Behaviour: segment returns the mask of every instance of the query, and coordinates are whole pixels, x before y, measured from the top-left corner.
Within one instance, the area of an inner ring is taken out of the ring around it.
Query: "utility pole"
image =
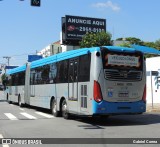
[[[7,56],[2,57],[5,58],[6,58],[8,63],[8,67],[9,65],[9,61],[11,57]]]

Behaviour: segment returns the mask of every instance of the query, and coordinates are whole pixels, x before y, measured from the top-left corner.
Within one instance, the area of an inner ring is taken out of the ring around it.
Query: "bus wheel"
[[[64,99],[62,103],[62,115],[65,119],[69,119],[69,114],[67,108],[67,103],[65,99]]]
[[[21,108],[22,107],[21,96],[19,94],[18,99],[18,104]]]
[[[6,100],[8,101],[8,97],[9,97],[7,92]]]
[[[59,115],[58,111],[57,110],[57,104],[55,99],[54,99],[51,104],[51,108],[52,114],[56,117],[60,116]]]
[[[9,100],[9,96],[7,92],[7,101],[9,104],[13,103]]]

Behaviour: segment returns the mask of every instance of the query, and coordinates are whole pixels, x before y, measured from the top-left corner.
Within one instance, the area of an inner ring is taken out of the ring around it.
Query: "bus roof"
[[[86,54],[90,52],[91,52],[95,51],[99,49],[99,47],[94,47],[92,48],[87,48],[79,49],[68,51],[62,53],[56,54],[52,56],[50,56],[46,58],[44,58],[40,60],[33,61],[31,64],[31,68],[36,68],[34,67],[42,66],[46,64],[50,64],[51,63],[56,62],[67,59],[75,57]]]
[[[104,46],[102,47],[109,49],[107,50],[113,51],[126,52],[132,52],[133,53],[137,51],[136,49],[132,48],[125,47],[115,46]]]
[[[100,47],[91,47],[93,48],[88,48],[78,49],[74,50],[61,53],[51,56],[48,57],[40,60],[33,61],[31,64],[31,68],[35,68],[36,67],[41,66],[55,62],[56,62],[67,59],[75,57],[82,55],[83,55],[96,51],[100,51]],[[135,49],[133,48],[120,47],[114,46],[103,46],[103,47],[112,51],[112,50],[114,51],[131,52],[135,52]]]
[[[31,68],[35,68],[41,66],[55,62],[56,62],[67,59],[75,57],[82,55],[83,55],[96,51],[100,51],[100,47],[93,47],[91,48],[86,48],[73,50],[57,54],[41,59],[31,62],[30,66]],[[122,47],[116,46],[103,46],[103,48],[105,48],[111,51],[128,52],[134,52],[137,51],[133,48]],[[10,70],[6,73],[8,74],[11,74],[23,71],[27,70],[26,69],[26,65],[24,65]]]

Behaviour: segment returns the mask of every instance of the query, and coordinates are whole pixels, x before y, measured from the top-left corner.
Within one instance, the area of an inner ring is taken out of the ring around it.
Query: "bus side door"
[[[68,90],[69,90],[68,93],[68,101],[69,111],[75,113],[77,113],[78,109],[78,58],[74,58],[76,59],[70,59],[69,62],[69,72],[68,76],[69,74]]]

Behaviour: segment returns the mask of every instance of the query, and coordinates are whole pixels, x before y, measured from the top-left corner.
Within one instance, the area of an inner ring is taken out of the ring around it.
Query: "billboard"
[[[28,62],[30,62],[44,58],[40,55],[28,55]]]
[[[77,16],[66,15],[65,17],[62,17],[62,40],[64,44],[78,44],[80,40],[81,41],[83,36],[88,32],[91,32],[96,33],[104,31],[106,32],[106,19],[94,18],[85,17]]]

